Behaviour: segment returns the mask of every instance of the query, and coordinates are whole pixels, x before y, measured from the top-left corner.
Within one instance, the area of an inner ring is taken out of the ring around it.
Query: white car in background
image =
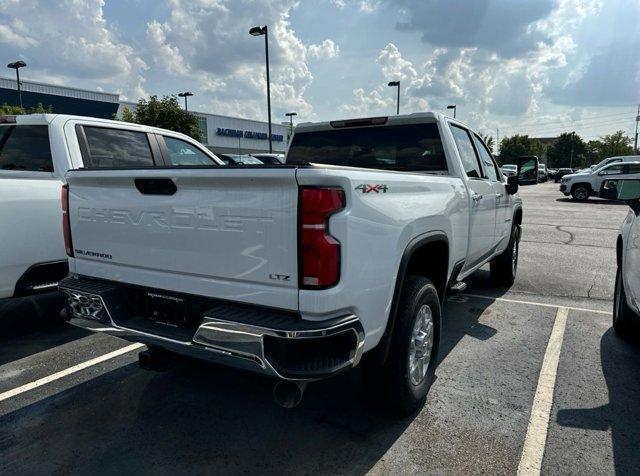
[[[546,164],[539,164],[538,167],[538,182],[546,182],[548,179],[548,174]]]
[[[640,321],[640,221],[637,216],[640,211],[640,179],[626,179],[616,180],[604,180],[600,190],[600,197],[610,199],[624,201],[630,206],[629,212],[621,227],[616,246],[617,270],[615,286],[613,312],[613,325],[617,334],[624,338],[632,337],[637,332]]]
[[[598,196],[599,192],[604,181],[608,179],[621,179],[626,178],[633,179],[640,178],[640,161],[633,162],[619,161],[614,161],[589,173],[579,173],[566,175],[561,178],[560,191],[566,196],[571,196],[574,200],[585,201],[591,196]]]
[[[506,177],[510,176],[513,176],[517,174],[517,165],[513,164],[506,164],[501,167],[502,174],[503,173]]]
[[[603,167],[612,163],[621,162],[636,162],[636,161],[640,162],[640,155],[630,155],[628,156],[615,156],[603,159],[602,161],[597,164],[591,166],[587,169],[583,169],[587,171],[587,172],[597,170]]]

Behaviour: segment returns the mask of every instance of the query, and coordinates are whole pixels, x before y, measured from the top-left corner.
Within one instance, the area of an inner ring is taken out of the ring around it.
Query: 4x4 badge
[[[361,184],[357,186],[356,185],[355,190],[361,190],[363,194],[372,193],[372,192],[377,193],[386,193],[389,187],[385,184]]]

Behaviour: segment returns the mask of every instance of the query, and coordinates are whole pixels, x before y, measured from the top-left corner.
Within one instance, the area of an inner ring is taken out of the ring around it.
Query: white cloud
[[[329,59],[334,58],[339,56],[340,51],[339,46],[329,39],[325,39],[322,43],[317,45],[313,44],[309,46],[307,51],[310,58],[317,59]]]
[[[276,0],[266,1],[244,0],[221,0],[215,1],[171,0],[169,17],[163,22],[153,22],[149,24],[147,34],[154,53],[154,58],[168,73],[177,75],[184,73],[197,83],[195,87],[208,93],[206,108],[229,114],[263,118],[266,111],[263,37],[251,37],[247,32],[251,25],[268,25],[272,104],[275,116],[286,110],[293,109],[308,117],[312,112],[311,106],[303,96],[313,77],[307,63],[309,58],[326,59],[336,57],[339,53],[338,46],[329,38],[318,45],[306,46],[295,33],[289,24],[289,13],[297,4],[296,0]]]
[[[148,66],[131,46],[117,39],[112,33],[103,16],[104,1],[100,0],[45,2],[34,0],[22,0],[18,2],[10,1],[0,2],[0,40],[10,44],[15,56],[23,57],[29,66],[24,76],[47,80],[52,77],[67,83],[78,79],[90,81],[96,86],[111,90],[122,88],[132,94],[139,95],[144,94],[144,74]],[[19,42],[12,41],[14,33],[24,38]]]
[[[348,5],[356,7],[360,12],[367,13],[373,13],[377,11],[381,4],[383,0],[329,0],[332,4],[340,9],[344,9]]]
[[[418,75],[411,62],[403,58],[398,49],[393,43],[388,43],[381,51],[376,61],[382,68],[383,75],[391,80],[413,80]]]
[[[165,30],[170,27],[164,26],[156,21],[152,21],[147,26],[147,38],[153,55],[154,61],[162,67],[168,73],[179,75],[185,75],[187,68],[178,48],[167,44]]]

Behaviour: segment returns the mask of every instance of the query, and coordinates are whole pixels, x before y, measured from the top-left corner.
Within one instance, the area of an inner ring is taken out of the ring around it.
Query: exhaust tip
[[[297,407],[301,401],[307,383],[305,383],[286,381],[281,380],[274,385],[273,392],[274,399],[281,407],[289,409]]]

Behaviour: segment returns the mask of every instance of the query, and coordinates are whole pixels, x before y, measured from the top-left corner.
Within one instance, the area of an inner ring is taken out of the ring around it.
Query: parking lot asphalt
[[[163,474],[188,471],[193,473],[370,474],[455,473],[526,474],[544,473],[587,474],[636,473],[640,467],[640,405],[640,345],[620,341],[611,328],[611,303],[615,274],[615,238],[628,207],[595,199],[582,204],[564,199],[553,182],[520,188],[525,207],[518,277],[511,289],[495,290],[486,269],[474,274],[465,293],[451,296],[445,304],[441,362],[426,407],[414,418],[396,419],[365,399],[358,370],[309,386],[300,407],[292,410],[280,409],[272,400],[269,380],[203,363],[183,361],[162,373],[145,372],[137,367],[137,348],[118,354],[132,344],[119,339],[30,318],[32,303],[21,309],[0,309],[0,324],[23,314],[26,324],[0,336],[0,474],[90,473],[101,474],[132,472]]]

